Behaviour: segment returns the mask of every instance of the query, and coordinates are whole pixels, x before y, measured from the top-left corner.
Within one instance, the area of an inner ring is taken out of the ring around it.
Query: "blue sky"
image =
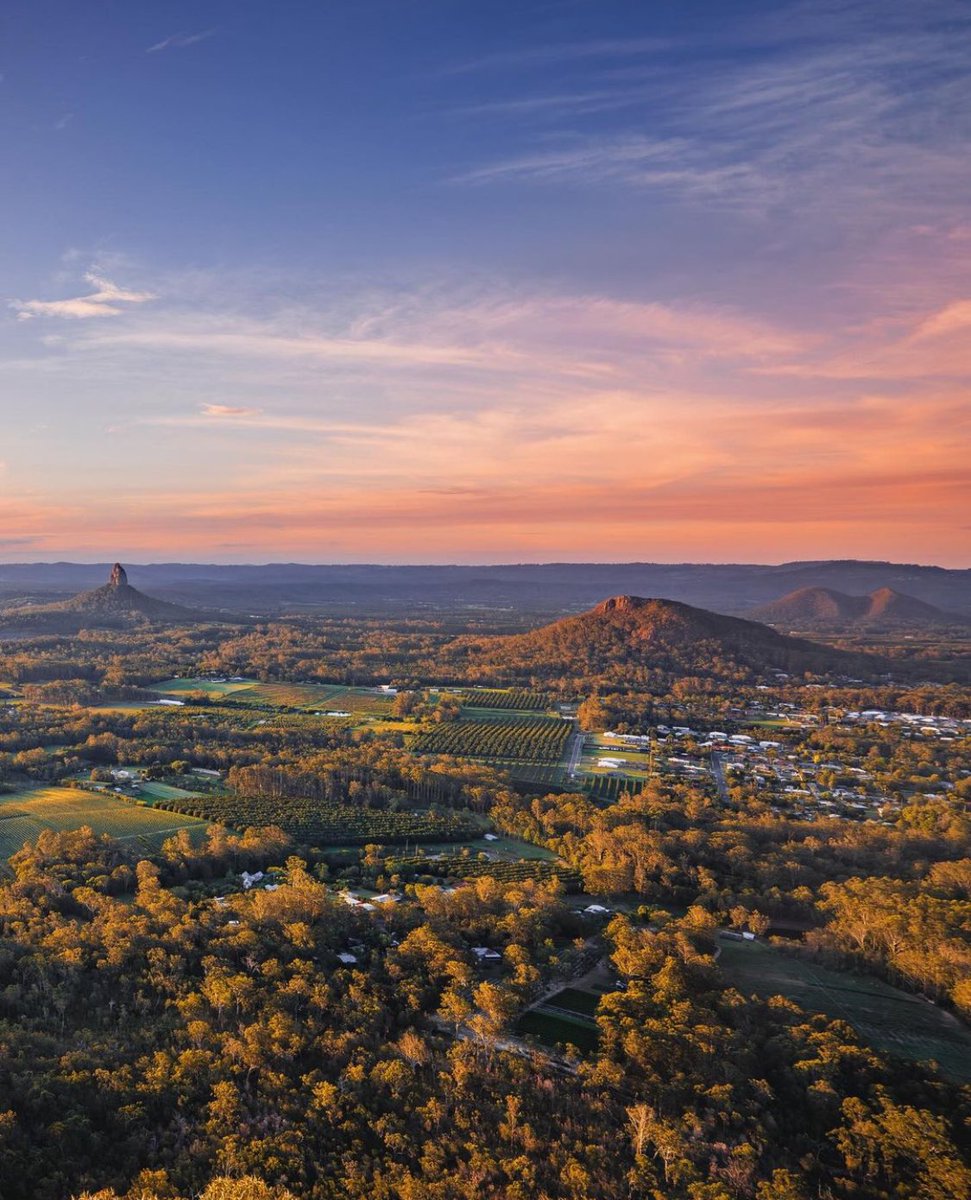
[[[0,241],[4,302],[0,325],[0,556],[421,561],[498,561],[560,558],[767,559],[855,555],[965,562],[971,167],[971,9],[951,0],[784,3],[408,2],[7,3],[0,47]]]

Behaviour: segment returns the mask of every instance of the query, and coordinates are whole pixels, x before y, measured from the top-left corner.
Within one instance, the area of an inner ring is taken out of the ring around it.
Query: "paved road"
[[[572,741],[570,759],[567,767],[568,775],[571,777],[575,775],[582,755],[585,744],[585,734],[579,730],[574,733]]]
[[[728,803],[728,791],[723,769],[718,752],[712,751],[711,755],[712,769],[719,795],[723,803]]]

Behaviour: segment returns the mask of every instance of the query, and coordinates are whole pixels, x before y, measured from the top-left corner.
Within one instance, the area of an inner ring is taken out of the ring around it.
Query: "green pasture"
[[[114,793],[59,787],[45,787],[0,795],[0,859],[7,859],[28,841],[32,841],[45,829],[68,832],[88,825],[96,834],[107,834],[120,840],[138,840],[155,848],[166,838],[182,828],[201,831],[206,823],[197,819],[136,804]]]
[[[394,698],[375,689],[348,687],[342,684],[264,683],[250,679],[239,681],[213,681],[196,678],[169,679],[153,686],[152,690],[167,698],[182,699],[193,692],[203,692],[217,700],[221,698],[256,707],[291,708],[326,712],[331,710],[347,712],[354,716],[387,716]],[[145,707],[143,702],[134,707]]]
[[[513,1031],[518,1035],[532,1038],[543,1045],[554,1048],[560,1045],[572,1045],[581,1051],[593,1052],[596,1048],[599,1038],[599,1031],[596,1025],[587,1018],[558,1011],[554,1013],[541,1008],[528,1010],[517,1021]]]
[[[845,1021],[855,1028],[863,1040],[884,1052],[912,1060],[937,1062],[943,1073],[961,1082],[971,1083],[971,1034],[951,1015],[925,1000],[902,991],[869,976],[829,969],[759,942],[720,941],[719,966],[731,984],[744,993],[764,996],[783,995],[807,1010]]]
[[[421,849],[429,856],[439,853],[450,855],[461,853],[462,849],[467,848],[474,854],[483,852],[491,855],[502,861],[514,862],[524,860],[557,861],[557,855],[543,847],[511,837],[500,836],[498,841],[490,841],[482,837],[474,839],[447,843],[422,843]]]
[[[542,1007],[565,1011],[573,1015],[593,1019],[596,1014],[601,999],[600,995],[571,987],[567,987],[547,999]]]
[[[197,678],[174,678],[152,685],[150,689],[177,698],[182,698],[184,693],[203,692],[212,696],[221,696],[232,695],[256,686],[258,681],[254,680],[231,681],[227,680],[214,681]]]
[[[138,784],[139,798],[144,798],[154,801],[164,801],[188,798],[199,794],[198,792],[154,781],[146,781]]]

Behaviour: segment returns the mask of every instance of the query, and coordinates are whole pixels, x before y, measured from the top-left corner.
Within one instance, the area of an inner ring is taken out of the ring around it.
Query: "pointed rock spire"
[[[115,563],[110,573],[109,582],[110,586],[117,588],[128,584],[127,575],[124,569],[119,563]]]

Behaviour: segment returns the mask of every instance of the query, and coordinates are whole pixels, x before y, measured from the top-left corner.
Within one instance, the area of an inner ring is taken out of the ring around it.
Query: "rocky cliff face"
[[[207,614],[153,598],[130,586],[125,569],[117,562],[111,570],[108,582],[96,589],[78,594],[69,600],[53,604],[32,606],[28,609],[12,609],[6,616],[13,626],[23,625],[29,628],[48,628],[60,631],[71,631],[89,626],[104,626],[115,627],[141,620],[160,622],[190,622],[206,619]]]

